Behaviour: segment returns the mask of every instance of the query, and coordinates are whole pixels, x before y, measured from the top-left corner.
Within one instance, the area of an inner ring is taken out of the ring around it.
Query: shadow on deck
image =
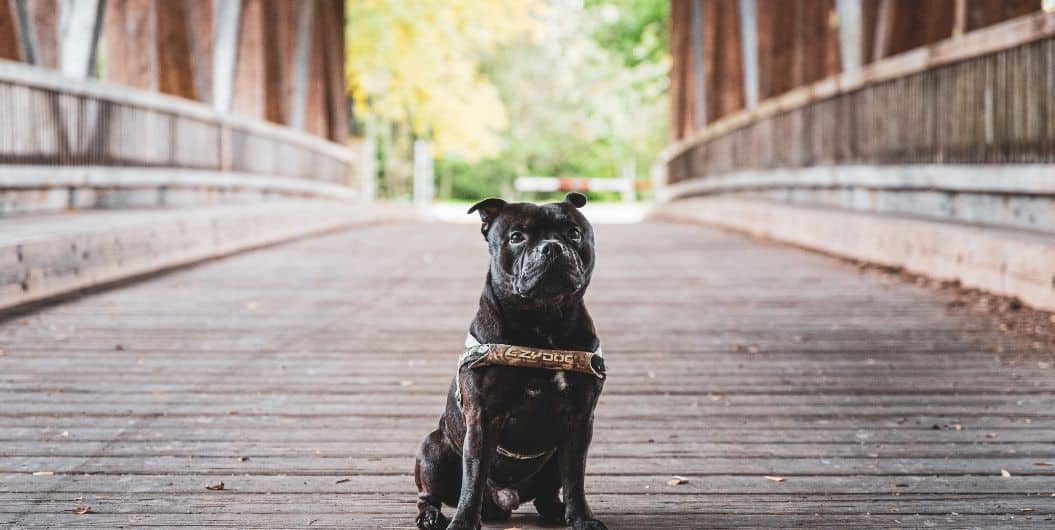
[[[598,412],[588,482],[593,508],[612,528],[1049,526],[1055,513],[1055,371],[1050,348],[959,302],[956,293],[931,289],[828,258],[694,226],[649,223],[598,227],[599,267],[587,299],[604,344],[610,375]],[[413,452],[437,419],[484,274],[485,249],[475,225],[405,224],[361,228],[240,255],[48,307],[0,323],[0,527],[111,528],[133,526],[410,528],[414,515]],[[530,505],[510,521],[487,528],[534,527]],[[685,476],[688,482],[668,486],[671,475]],[[90,506],[91,514],[71,513],[79,505]],[[223,481],[223,492],[205,489]]]

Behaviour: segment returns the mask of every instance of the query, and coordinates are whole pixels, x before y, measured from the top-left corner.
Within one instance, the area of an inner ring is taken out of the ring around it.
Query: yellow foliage
[[[418,136],[432,136],[435,154],[455,153],[472,160],[498,153],[501,147],[498,133],[507,127],[507,115],[497,90],[478,70],[478,58],[498,46],[520,36],[537,34],[541,29],[538,22],[543,5],[533,0],[347,0],[346,77],[358,112],[390,122],[409,123]]]

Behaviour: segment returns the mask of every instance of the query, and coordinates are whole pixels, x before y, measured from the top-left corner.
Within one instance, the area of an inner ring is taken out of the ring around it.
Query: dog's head
[[[592,227],[579,210],[586,202],[586,197],[578,193],[569,193],[563,202],[540,205],[529,203],[509,203],[497,198],[486,199],[472,206],[468,213],[478,212],[482,221],[481,231],[488,243],[491,257],[490,271],[492,284],[498,297],[518,304],[544,307],[561,305],[582,295],[589,283],[594,265],[594,237]]]

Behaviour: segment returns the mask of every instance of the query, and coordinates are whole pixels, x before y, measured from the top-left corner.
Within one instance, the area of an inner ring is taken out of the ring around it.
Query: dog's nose
[[[546,241],[548,242],[543,242],[539,250],[542,255],[546,257],[550,257],[559,254],[561,250],[559,243],[552,241]]]

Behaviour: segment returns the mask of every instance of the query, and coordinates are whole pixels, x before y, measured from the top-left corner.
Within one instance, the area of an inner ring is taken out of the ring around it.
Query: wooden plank
[[[600,405],[587,485],[595,512],[613,527],[959,527],[1044,526],[1055,515],[1049,500],[1055,471],[1055,368],[1021,331],[1001,330],[989,315],[947,307],[950,295],[822,257],[692,226],[650,224],[598,226],[599,262],[589,297],[612,372]],[[411,527],[414,513],[413,454],[417,442],[435,425],[468,316],[476,303],[485,251],[474,226],[405,224],[362,228],[232,257],[0,321],[0,403],[0,523],[11,526],[108,528],[135,525],[221,527]],[[531,506],[524,506],[513,520],[486,528],[537,528]],[[0,241],[49,233],[27,223],[0,232]],[[78,503],[93,506],[91,515],[69,513]],[[688,483],[667,485],[672,474],[686,476]],[[203,486],[221,481],[226,491],[209,492]],[[1003,346],[1002,354],[984,350],[990,343]],[[640,255],[655,256],[641,268]]]

